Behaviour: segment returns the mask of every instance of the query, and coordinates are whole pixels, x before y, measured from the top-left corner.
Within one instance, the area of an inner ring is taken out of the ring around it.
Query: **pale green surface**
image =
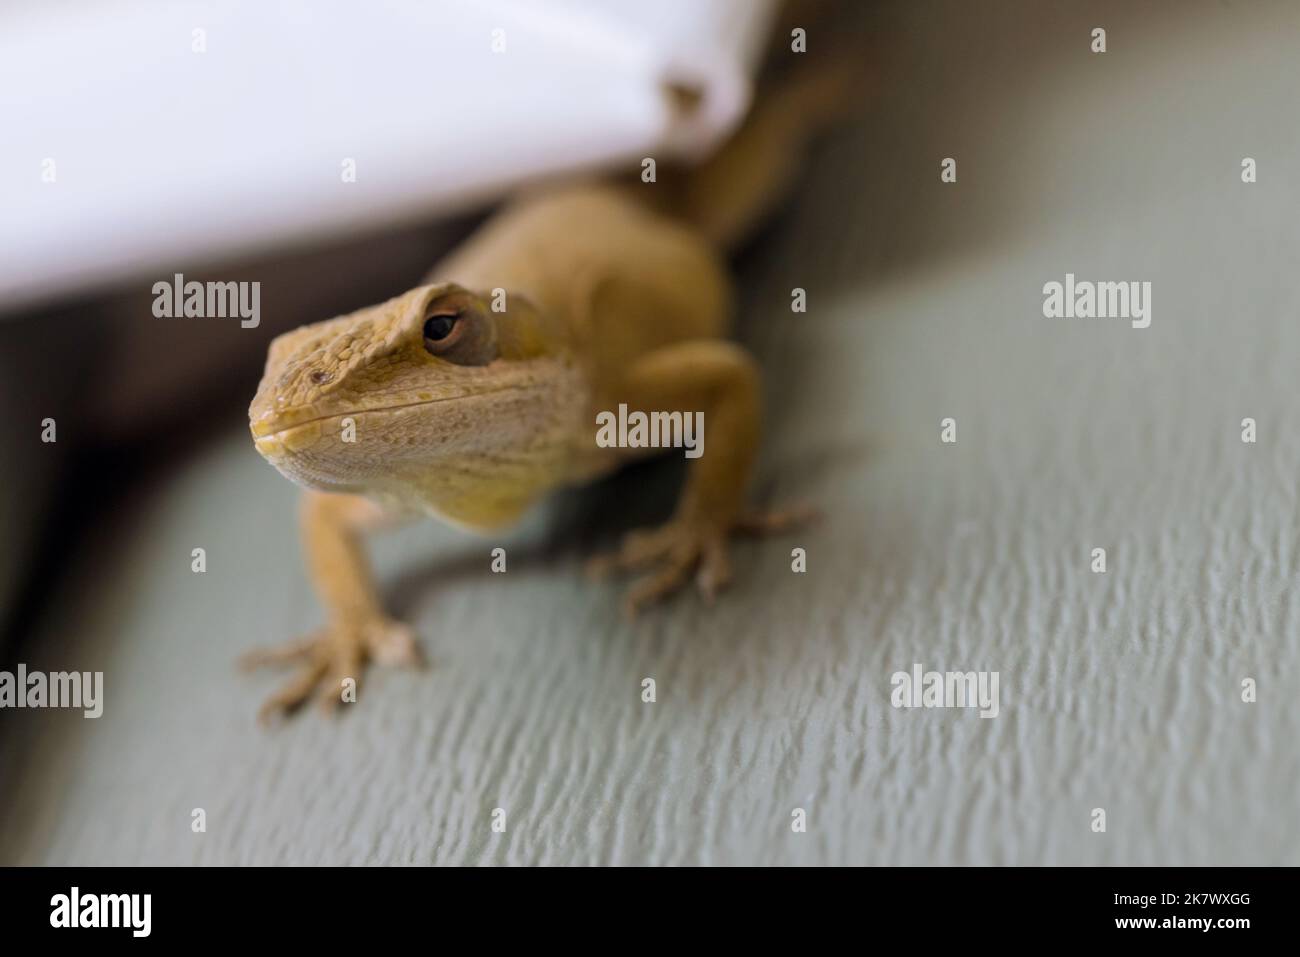
[[[294,490],[257,459],[240,426],[125,513],[72,570],[32,665],[105,669],[111,698],[101,721],[27,712],[5,720],[7,812],[0,822],[0,862],[63,863],[1300,863],[1300,643],[1297,600],[1297,244],[1300,9],[1279,4],[1179,5],[1179,25],[1133,22],[1116,4],[1103,16],[1050,14],[1029,3],[981,11],[956,3],[913,6],[882,107],[819,152],[797,205],[745,265],[747,331],[767,370],[772,422],[760,485],[777,497],[817,501],[833,519],[807,535],[737,550],[738,587],[712,611],[692,597],[630,628],[619,619],[617,590],[584,585],[578,549],[531,556],[528,543],[565,541],[568,517],[540,518],[512,539],[506,576],[486,572],[491,545],[426,525],[381,541],[378,566],[437,663],[429,674],[375,672],[361,703],[338,723],[309,715],[272,735],[256,732],[251,715],[271,679],[236,677],[229,663],[241,648],[295,634],[318,621],[293,538]],[[1042,319],[1040,287],[1068,270],[1090,279],[1148,279],[1155,285],[1153,327]],[[916,661],[937,669],[995,669],[1002,675],[1002,716],[892,710],[888,676]],[[1088,28],[1108,26],[1111,54],[1087,54]],[[639,490],[632,480],[604,492],[604,514]],[[959,184],[938,184],[939,158],[959,158]],[[809,289],[811,312],[787,312],[793,285]],[[790,545],[809,549],[809,573],[790,574]],[[958,418],[959,444],[939,445],[938,421]],[[1259,159],[1260,183],[1239,183],[1241,156]],[[1259,703],[1242,704],[1237,689],[1246,675],[1259,680]],[[1259,420],[1258,445],[1238,441],[1243,416]],[[1089,550],[1108,548],[1110,572],[1090,573]],[[207,575],[188,571],[193,546],[208,548]],[[809,810],[809,834],[789,832],[793,807]],[[658,679],[658,704],[639,702],[642,677]],[[508,835],[488,830],[496,806],[510,811]],[[1107,808],[1108,833],[1089,832],[1091,808]],[[191,808],[207,809],[208,833],[190,834]]]

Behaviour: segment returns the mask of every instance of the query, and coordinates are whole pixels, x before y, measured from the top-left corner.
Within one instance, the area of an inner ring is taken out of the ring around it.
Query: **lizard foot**
[[[721,525],[678,517],[658,528],[634,530],[625,534],[617,551],[591,559],[586,568],[592,577],[603,577],[612,572],[625,572],[651,568],[655,569],[632,584],[624,601],[624,610],[631,619],[644,607],[679,590],[694,571],[697,587],[709,603],[732,580],[728,548],[730,536],[737,534],[762,535],[779,533],[812,521],[818,514],[810,508],[797,507],[778,511],[746,513],[728,524]]]
[[[345,680],[352,679],[354,691],[359,686],[362,672],[369,660],[391,665],[422,666],[423,659],[412,631],[400,622],[381,617],[354,624],[337,624],[325,627],[303,638],[272,648],[255,649],[239,658],[239,665],[246,670],[269,666],[298,663],[297,673],[262,705],[257,716],[265,726],[280,716],[293,712],[316,692],[322,710],[331,714],[344,700]]]

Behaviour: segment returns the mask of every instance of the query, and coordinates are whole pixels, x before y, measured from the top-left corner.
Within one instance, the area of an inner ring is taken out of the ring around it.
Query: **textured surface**
[[[257,459],[242,427],[122,508],[68,575],[62,601],[27,655],[29,667],[104,669],[108,701],[99,722],[54,712],[5,715],[0,863],[1300,863],[1300,609],[1297,605],[1297,285],[1300,140],[1294,125],[1300,9],[1268,4],[1205,4],[1165,24],[1007,4],[997,14],[956,3],[885,9],[879,35],[894,52],[883,104],[819,152],[794,207],[743,265],[747,335],[767,369],[771,418],[762,493],[819,502],[834,519],[792,541],[743,546],[736,555],[739,586],[712,610],[689,598],[630,627],[619,618],[617,589],[584,584],[571,529],[603,524],[649,485],[642,521],[667,504],[672,469],[639,470],[581,502],[569,496],[507,541],[479,542],[427,525],[379,540],[375,553],[395,609],[417,625],[436,664],[427,674],[375,672],[359,706],[334,724],[310,714],[270,735],[256,731],[252,713],[274,679],[233,674],[234,654],[317,623],[294,540],[294,490]],[[1043,319],[1041,285],[1070,271],[1083,278],[1152,281],[1153,324]],[[916,662],[935,669],[1000,671],[1002,714],[892,709],[889,675]],[[1088,54],[1088,29],[1107,26],[1111,53]],[[508,574],[488,574],[488,548],[509,547]],[[809,313],[789,314],[790,287],[809,289]],[[938,183],[941,157],[959,158],[958,184]],[[808,573],[790,573],[789,546],[808,548]],[[1241,157],[1259,160],[1260,183],[1240,183]],[[958,420],[957,444],[938,442],[944,416]],[[1090,572],[1091,548],[1108,549],[1108,573]],[[190,573],[189,552],[208,549],[207,574]],[[189,832],[193,807],[207,810],[207,834]],[[808,810],[808,833],[791,833],[792,808]],[[1245,416],[1258,420],[1259,442],[1239,441]],[[1241,702],[1242,678],[1258,680],[1259,702]],[[1089,830],[1093,807],[1108,811],[1106,834]],[[657,679],[658,703],[639,700],[645,676]],[[494,807],[508,811],[508,833],[490,831]]]

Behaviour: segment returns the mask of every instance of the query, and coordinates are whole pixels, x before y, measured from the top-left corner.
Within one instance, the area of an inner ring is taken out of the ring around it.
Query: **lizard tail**
[[[741,245],[780,203],[789,191],[810,141],[848,112],[864,103],[873,84],[873,74],[864,66],[865,54],[861,51],[822,55],[821,62],[796,70],[795,75],[769,91],[759,90],[748,118],[719,151],[698,166],[685,170],[685,176],[672,199],[672,212],[695,227],[720,248],[731,251]]]

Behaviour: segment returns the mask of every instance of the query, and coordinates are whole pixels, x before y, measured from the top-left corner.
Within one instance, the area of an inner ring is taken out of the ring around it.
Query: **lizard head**
[[[520,295],[503,296],[509,307],[494,312],[480,296],[453,283],[420,286],[385,303],[286,333],[272,341],[261,383],[248,411],[256,450],[287,477],[304,486],[329,491],[371,494],[432,512],[467,526],[491,526],[510,520],[552,480],[565,442],[570,441],[574,368],[559,330]]]

